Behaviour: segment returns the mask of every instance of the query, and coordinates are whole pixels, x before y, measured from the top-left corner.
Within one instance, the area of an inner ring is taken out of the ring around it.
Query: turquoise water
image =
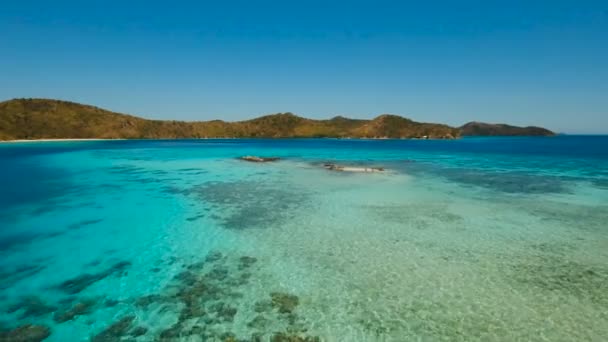
[[[174,341],[281,341],[296,336],[308,341],[490,341],[608,341],[608,136],[563,136],[550,138],[471,138],[448,141],[279,140],[113,141],[0,144],[0,329],[10,330],[29,323],[49,327],[48,341]],[[324,162],[384,167],[384,173],[363,174],[343,173],[323,169]],[[243,155],[280,156],[282,160],[270,163],[250,163],[235,159]]]

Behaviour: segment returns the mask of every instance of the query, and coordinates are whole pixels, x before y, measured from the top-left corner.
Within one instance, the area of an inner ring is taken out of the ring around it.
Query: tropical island
[[[291,113],[281,113],[263,116],[250,120],[231,122],[219,120],[189,122],[169,120],[152,120],[130,115],[113,112],[96,107],[72,102],[48,99],[13,99],[0,103],[0,140],[79,139],[159,139],[202,138],[357,138],[384,139],[454,139],[463,136],[529,135],[540,136],[550,136],[555,134],[551,131],[540,127],[519,127],[501,124],[497,125],[473,122],[460,127],[453,127],[443,124],[418,122],[396,115],[384,114],[370,120],[348,118],[339,116],[326,120],[316,120],[301,117]]]

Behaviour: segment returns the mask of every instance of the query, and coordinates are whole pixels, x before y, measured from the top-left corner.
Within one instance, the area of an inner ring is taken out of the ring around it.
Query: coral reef
[[[12,330],[8,331],[0,331],[0,342],[39,342],[45,339],[50,336],[51,332],[49,328],[45,326],[39,325],[34,325],[28,324],[16,328]]]
[[[123,261],[115,264],[106,270],[98,273],[90,274],[83,274],[76,277],[68,280],[58,285],[59,289],[69,294],[75,294],[79,293],[95,283],[111,275],[123,272],[127,268],[131,266],[131,263],[127,261]]]

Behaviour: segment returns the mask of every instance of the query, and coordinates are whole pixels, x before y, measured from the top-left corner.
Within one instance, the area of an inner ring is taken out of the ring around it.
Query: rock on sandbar
[[[346,166],[328,163],[323,165],[325,166],[324,167],[329,170],[347,172],[358,172],[365,173],[382,172],[386,170],[384,168],[372,167],[366,167]]]
[[[280,158],[278,157],[269,157],[249,156],[243,156],[238,159],[240,159],[245,161],[254,162],[270,162],[280,160]]]

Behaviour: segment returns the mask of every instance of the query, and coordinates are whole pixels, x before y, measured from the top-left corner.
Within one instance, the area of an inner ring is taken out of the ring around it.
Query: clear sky
[[[263,114],[290,111],[310,118],[327,118],[338,115],[368,119],[382,113],[394,113],[420,120],[459,125],[473,120],[523,125],[534,124],[569,133],[608,133],[608,1],[356,1],[252,1],[32,1],[4,1],[0,7],[0,101],[16,97],[40,97],[70,100],[150,118],[195,120],[219,119],[234,120],[250,118]]]

